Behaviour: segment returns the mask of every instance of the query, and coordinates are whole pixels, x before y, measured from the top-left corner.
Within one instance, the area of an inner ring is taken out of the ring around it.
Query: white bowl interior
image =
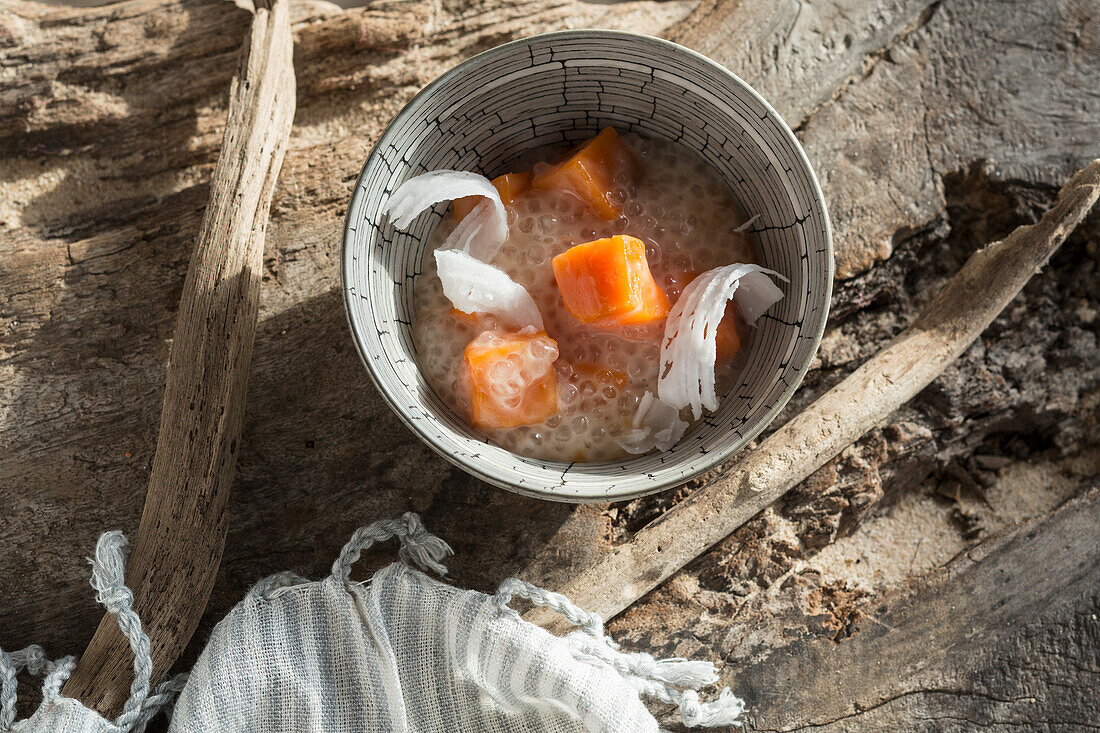
[[[714,465],[744,445],[770,422],[804,376],[823,332],[831,292],[832,258],[827,213],[814,175],[791,131],[763,99],[724,68],[679,46],[648,37],[605,31],[568,31],[525,39],[485,52],[440,77],[409,104],[385,132],[364,167],[348,213],[344,257],[345,300],[355,341],[381,393],[411,428],[447,459],[489,482],[519,492],[562,501],[619,501],[677,485]],[[748,362],[736,385],[722,397],[719,410],[695,424],[672,450],[616,462],[566,464],[518,456],[489,443],[439,398],[419,371],[410,325],[413,318],[413,280],[420,272],[429,235],[448,209],[444,204],[421,216],[406,233],[395,230],[381,212],[390,194],[407,178],[436,169],[473,170],[492,177],[506,171],[506,163],[532,148],[583,140],[607,125],[683,144],[705,158],[729,184],[733,196],[749,216],[760,215],[751,226],[760,263],[785,275],[784,299],[760,320],[751,338]]]

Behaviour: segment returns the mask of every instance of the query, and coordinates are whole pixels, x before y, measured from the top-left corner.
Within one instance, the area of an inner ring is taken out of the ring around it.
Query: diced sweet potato
[[[532,177],[531,172],[505,174],[492,179],[492,183],[497,190],[505,206],[511,204],[521,194],[530,189]],[[474,207],[485,197],[477,196],[468,196],[457,199],[453,202],[453,209],[456,221],[460,221],[471,212]]]
[[[531,186],[533,176],[530,170],[518,173],[510,173],[499,176],[491,181],[497,189],[505,205],[513,203],[517,197],[529,190]]]
[[[718,327],[716,334],[716,363],[728,363],[736,357],[742,345],[742,337],[747,327],[741,318],[734,300],[727,304],[723,318]]]
[[[462,323],[473,326],[477,324],[479,320],[477,313],[468,313],[452,307],[450,313],[451,316],[456,320]]]
[[[622,140],[614,129],[609,127],[587,142],[569,158],[534,177],[531,183],[532,189],[540,191],[562,190],[571,192],[583,200],[604,220],[615,220],[621,215],[621,206],[612,196],[612,191],[616,187],[615,178],[619,172],[625,171],[632,176],[637,175],[640,166],[634,151]]]
[[[654,281],[648,263],[643,242],[631,236],[618,235],[578,245],[553,258],[552,265],[557,284],[567,310],[582,323],[604,328],[642,325],[662,319],[669,313],[669,299]]]
[[[558,411],[557,380],[553,364],[558,354],[556,342],[544,333],[534,333],[532,328],[530,333],[485,331],[466,347],[464,357],[470,394],[471,420],[476,427],[485,429],[508,428],[541,422]]]
[[[453,200],[453,211],[456,222],[461,222],[473,209],[476,205],[486,198],[481,196],[467,196]]]
[[[740,315],[735,302],[731,300],[727,305],[716,333],[716,363],[723,364],[732,361],[737,355],[740,350],[743,340],[747,335],[747,327]],[[675,283],[678,290],[677,296],[700,274],[696,272],[688,272],[680,274],[674,274],[671,279]]]

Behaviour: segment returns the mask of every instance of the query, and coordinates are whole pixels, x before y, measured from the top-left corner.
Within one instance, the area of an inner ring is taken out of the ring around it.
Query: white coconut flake
[[[507,214],[498,192],[488,178],[468,171],[439,170],[419,175],[404,182],[390,198],[384,210],[398,229],[406,229],[419,214],[439,203],[469,196],[481,196],[485,198],[458,224],[441,248],[461,250],[484,262],[491,261],[507,238]]]
[[[439,248],[434,252],[438,273],[445,295],[458,310],[468,313],[484,313],[497,316],[509,326],[518,329],[531,326],[537,331],[545,331],[541,314],[535,302],[527,290],[502,270],[478,259],[465,251]]]
[[[733,298],[743,318],[750,326],[784,295],[772,281],[768,275],[787,281],[781,274],[753,265],[736,263],[707,271],[696,278],[686,287],[667,318],[661,350],[661,367],[658,380],[658,396],[661,401],[677,409],[690,407],[695,420],[702,416],[703,409],[716,410],[718,405],[715,387],[716,340],[718,326],[723,318],[727,301]]]
[[[634,455],[646,453],[655,448],[661,451],[667,451],[682,437],[689,424],[680,419],[678,409],[662,402],[647,391],[640,401],[632,422],[632,429],[626,432],[616,441],[622,449]]]
[[[782,290],[767,276],[771,274],[786,282],[790,282],[786,278],[772,271],[759,268],[758,270],[746,273],[740,279],[733,296],[741,316],[749,326],[755,326],[757,320],[769,310],[771,306],[783,298]]]
[[[756,220],[760,218],[760,214],[758,213],[753,216],[733,230],[735,232],[742,232],[748,230]]]

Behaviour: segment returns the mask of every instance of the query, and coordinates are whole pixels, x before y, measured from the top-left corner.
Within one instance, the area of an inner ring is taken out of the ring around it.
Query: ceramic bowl
[[[432,82],[399,113],[378,141],[359,177],[347,214],[343,255],[343,296],[355,344],[381,395],[408,426],[443,457],[491,484],[539,498],[574,502],[624,500],[676,486],[728,459],[772,421],[802,380],[817,349],[827,317],[833,273],[830,229],[824,200],[809,162],[791,130],[760,95],[721,65],[674,43],[632,33],[583,30],[545,34],[509,43],[469,59]],[[671,451],[604,463],[559,463],[520,456],[491,444],[442,401],[419,371],[412,333],[414,280],[420,273],[429,236],[448,208],[443,204],[419,218],[408,232],[397,232],[381,213],[391,193],[407,178],[436,169],[472,170],[491,177],[507,171],[507,163],[534,148],[582,141],[606,126],[673,141],[701,155],[726,181],[734,198],[749,216],[759,215],[751,226],[760,263],[785,275],[784,297],[752,332],[747,365],[716,411],[695,424]]]

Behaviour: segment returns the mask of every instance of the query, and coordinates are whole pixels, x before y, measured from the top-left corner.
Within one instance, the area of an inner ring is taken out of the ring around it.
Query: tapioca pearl
[[[574,237],[564,237],[558,239],[554,245],[550,248],[550,255],[553,256],[564,252],[579,243],[580,243],[579,239]]]
[[[644,328],[635,326],[636,327],[626,327],[622,329],[622,334],[623,338],[634,340],[644,338],[649,335],[649,330]]]
[[[662,246],[656,239],[646,237],[645,244],[647,261],[651,266],[660,263],[663,256]]]
[[[538,364],[548,364],[553,361],[558,357],[558,350],[549,339],[541,338],[536,338],[529,343],[527,347],[527,355]]]
[[[659,367],[656,346],[663,328],[646,336],[654,341],[653,362],[631,368],[635,361],[647,358],[627,348],[628,340],[594,332],[578,323],[562,306],[549,263],[534,265],[526,257],[531,245],[545,248],[546,260],[584,241],[620,233],[654,239],[662,246],[662,262],[650,263],[662,288],[677,256],[690,255],[698,271],[746,258],[730,254],[732,230],[739,218],[729,212],[728,194],[720,180],[695,168],[691,158],[666,143],[654,143],[654,157],[647,164],[649,172],[660,170],[660,174],[646,175],[625,205],[642,203],[640,214],[630,218],[624,210],[622,231],[617,231],[615,223],[602,221],[576,198],[562,191],[521,197],[516,203],[516,217],[507,244],[516,247],[516,256],[510,259],[500,255],[492,262],[528,288],[543,314],[547,332],[558,340],[563,360],[610,366],[611,359],[622,358],[628,378],[625,388],[596,379],[600,393],[568,405],[559,400],[560,429],[577,415],[604,405],[610,416],[589,431],[596,444],[588,449],[578,437],[559,443],[556,439],[537,446],[531,439],[515,441],[516,451],[557,460],[574,460],[580,453],[593,460],[623,455],[608,436],[614,424],[630,425],[640,395],[656,390]],[[440,327],[415,331],[414,337],[422,345],[435,341],[458,342],[448,351],[452,356],[424,368],[425,376],[452,405],[459,396],[445,393],[456,390],[453,373],[462,369],[462,348],[480,331],[445,316],[451,311],[432,268],[434,262],[428,254],[423,273],[434,285],[424,289],[426,301],[439,309]],[[703,215],[711,205],[724,207],[720,223],[693,228],[689,217]],[[518,223],[529,216],[534,219],[552,213],[557,220],[548,230],[536,223],[528,233],[520,231]],[[690,172],[692,185],[700,184],[705,196],[693,196],[689,187],[677,185],[675,176]],[[450,216],[434,233],[429,252],[454,225]],[[562,199],[569,199],[578,218],[569,226],[561,209],[570,208]],[[416,319],[431,311],[422,301],[417,288]],[[574,379],[584,379],[588,375],[564,376],[558,374],[559,390]],[[654,213],[654,206],[664,210],[653,227],[643,220]],[[542,212],[531,212],[525,199],[539,198]],[[618,390],[617,397],[609,398],[601,391],[608,385]],[[676,229],[680,215],[690,235]],[[552,427],[543,424],[540,429],[554,435]],[[544,241],[550,236],[558,237],[552,246]]]
[[[506,383],[497,383],[493,384],[489,387],[489,391],[495,400],[504,401],[517,400],[522,398],[522,385],[513,380]],[[511,407],[518,406],[518,402]]]
[[[634,179],[633,172],[625,168],[617,171],[613,176],[612,181],[619,186],[624,187],[631,184]]]
[[[672,262],[673,269],[674,268],[680,272],[687,273],[691,272],[693,267],[693,259],[690,254],[688,254],[682,250],[680,252]]]

